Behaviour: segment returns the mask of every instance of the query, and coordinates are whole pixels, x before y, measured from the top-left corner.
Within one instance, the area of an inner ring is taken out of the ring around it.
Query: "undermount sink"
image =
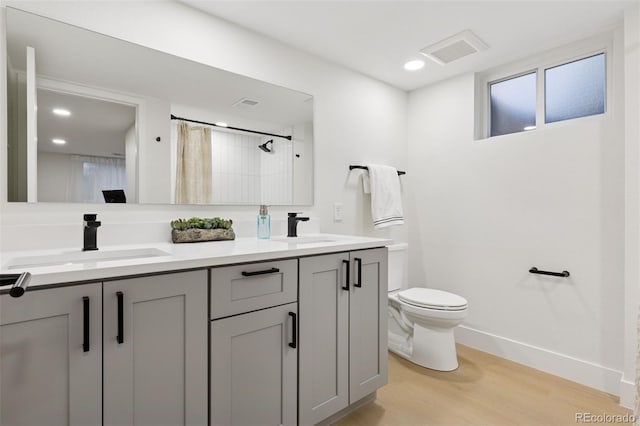
[[[155,248],[137,248],[135,249],[109,250],[101,251],[75,251],[63,252],[59,254],[20,257],[9,260],[6,265],[6,269],[13,269],[33,267],[57,266],[120,260],[138,259],[170,255],[168,253]]]
[[[304,244],[310,244],[331,242],[335,242],[337,240],[329,238],[325,236],[303,236],[301,237],[278,237],[272,238],[273,241],[284,242],[290,244],[295,244],[299,245]]]

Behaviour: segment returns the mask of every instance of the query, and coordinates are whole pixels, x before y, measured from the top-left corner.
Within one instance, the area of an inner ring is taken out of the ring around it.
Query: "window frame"
[[[538,88],[539,76],[539,68],[534,68],[515,74],[514,74],[495,80],[487,81],[485,90],[486,102],[485,106],[486,116],[486,138],[498,137],[521,132],[515,132],[492,136],[491,134],[492,130],[491,125],[491,87],[492,85],[531,74],[535,74],[536,87],[535,110],[536,110],[535,119],[535,124],[537,127],[539,118],[538,114],[539,86]]]
[[[595,116],[606,114],[608,110],[607,106],[607,95],[609,90],[608,79],[608,68],[609,56],[606,50],[604,49],[590,54],[580,56],[579,58],[566,61],[558,65],[546,66],[543,68],[542,83],[543,100],[542,111],[545,125],[550,125],[557,123]],[[547,70],[562,66],[567,65],[601,55],[604,55],[604,110],[602,113],[583,116],[560,120],[548,123],[546,113],[547,100],[546,95],[546,72]]]
[[[475,140],[483,140],[503,137],[516,134],[535,132],[582,120],[597,119],[605,117],[609,114],[611,106],[611,93],[612,89],[611,78],[614,59],[613,54],[613,33],[605,33],[597,36],[588,38],[575,43],[557,48],[524,60],[497,67],[484,72],[475,74]],[[605,66],[604,86],[605,94],[603,113],[546,123],[545,110],[546,105],[545,88],[545,70],[578,61],[599,54],[604,54]],[[531,130],[491,136],[491,119],[490,88],[492,84],[518,77],[532,72],[536,73],[536,128]]]

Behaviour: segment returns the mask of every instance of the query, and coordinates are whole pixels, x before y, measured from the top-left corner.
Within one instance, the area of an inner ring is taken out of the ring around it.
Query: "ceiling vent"
[[[252,99],[247,98],[243,98],[232,104],[233,107],[244,110],[251,109],[255,107],[255,106],[259,104],[259,101]]]
[[[441,65],[445,65],[451,62],[471,54],[487,49],[489,46],[468,29],[462,32],[420,50],[421,53],[433,61]]]

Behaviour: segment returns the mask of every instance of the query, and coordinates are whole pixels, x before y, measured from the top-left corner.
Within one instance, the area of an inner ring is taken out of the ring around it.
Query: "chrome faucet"
[[[97,216],[96,214],[84,214],[83,218],[84,222],[83,243],[84,241],[83,250],[84,251],[98,250],[97,243],[97,228],[101,226],[101,222],[96,220]]]
[[[290,212],[289,214],[288,212],[288,233],[287,237],[297,237],[297,226],[298,222],[303,221],[308,221],[310,217],[297,217],[298,213],[294,213]]]

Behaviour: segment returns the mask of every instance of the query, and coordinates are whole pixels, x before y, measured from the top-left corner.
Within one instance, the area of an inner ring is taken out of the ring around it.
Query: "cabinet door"
[[[299,396],[300,424],[305,425],[315,424],[348,406],[349,402],[349,359],[348,334],[349,290],[345,290],[347,281],[347,271],[349,264],[348,253],[308,257],[300,259],[299,276],[300,340],[299,361]]]
[[[211,324],[211,424],[216,425],[295,425],[297,421],[297,337],[295,331],[297,324],[297,302],[214,321]]]
[[[7,295],[0,296],[0,419],[0,425],[100,425],[102,421],[102,320],[101,283],[42,290],[29,289],[21,298],[14,298]]]
[[[202,425],[207,423],[207,271],[195,271],[128,279],[104,283],[104,425]]]
[[[382,248],[351,252],[351,287],[349,316],[350,338],[350,367],[349,371],[350,383],[350,403],[354,403],[387,383],[387,288],[387,248]]]

